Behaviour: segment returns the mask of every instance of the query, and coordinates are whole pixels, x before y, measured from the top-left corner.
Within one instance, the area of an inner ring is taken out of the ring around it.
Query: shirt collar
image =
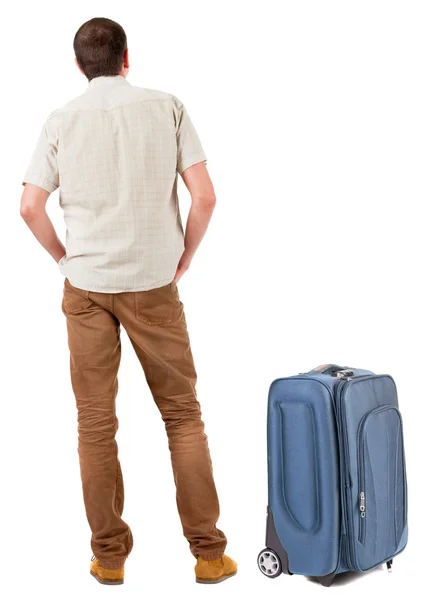
[[[94,78],[90,80],[88,84],[88,88],[98,87],[102,85],[125,84],[129,84],[125,77],[121,75],[114,76],[99,76]]]

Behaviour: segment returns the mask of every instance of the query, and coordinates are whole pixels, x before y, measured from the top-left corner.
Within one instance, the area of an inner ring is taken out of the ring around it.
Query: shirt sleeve
[[[59,174],[57,160],[57,150],[58,142],[53,120],[49,117],[43,126],[23,179],[22,184],[31,183],[51,193],[59,187]]]
[[[200,162],[206,162],[207,158],[200,141],[199,137],[182,102],[173,96],[173,103],[176,128],[177,150],[177,172],[180,174],[189,167]]]

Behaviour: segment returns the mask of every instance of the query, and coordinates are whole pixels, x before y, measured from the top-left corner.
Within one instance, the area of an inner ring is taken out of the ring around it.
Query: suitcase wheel
[[[270,578],[274,578],[279,576],[282,572],[282,565],[279,556],[272,549],[266,548],[259,553],[258,558],[258,566],[261,572],[266,576]]]

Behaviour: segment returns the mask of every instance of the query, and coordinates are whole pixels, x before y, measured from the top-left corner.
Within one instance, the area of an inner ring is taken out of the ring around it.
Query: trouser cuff
[[[115,570],[124,567],[125,561],[115,562],[106,562],[103,560],[101,560],[99,558],[99,562],[100,566],[106,569],[111,570]]]
[[[194,556],[197,558],[198,556],[204,560],[208,561],[215,560],[220,558],[224,555],[224,551],[215,551],[217,552],[202,553],[198,553],[200,554]]]

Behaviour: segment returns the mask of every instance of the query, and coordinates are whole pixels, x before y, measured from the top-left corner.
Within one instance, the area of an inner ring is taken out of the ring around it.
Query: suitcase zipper
[[[358,477],[359,499],[359,513],[360,515],[359,522],[358,541],[363,545],[365,544],[366,526],[365,522],[366,512],[365,483],[364,451],[364,437],[362,433],[364,425],[369,414],[365,414],[362,418],[359,424],[357,435],[358,443]]]
[[[342,509],[342,517],[347,540],[345,544],[345,561],[348,569],[353,570],[350,541],[351,537],[349,522],[348,517],[348,512],[350,515],[350,506],[349,493],[350,481],[345,481],[346,475],[350,470],[346,467],[349,463],[349,450],[347,442],[346,429],[346,421],[342,407],[341,399],[343,390],[348,380],[347,378],[341,378],[336,388],[336,393],[335,393],[338,417],[340,424],[339,431],[341,455],[343,460],[343,467],[341,469]]]
[[[366,534],[365,522],[364,522],[366,514],[365,495],[364,491],[360,491],[359,508],[360,512],[359,529],[359,541],[363,546],[365,543],[365,532]],[[360,486],[360,490],[361,488],[363,486]]]
[[[341,477],[343,478],[342,491],[342,516],[344,523],[346,533],[347,541],[345,545],[345,555],[346,566],[351,570],[357,570],[357,562],[355,554],[355,545],[353,531],[353,525],[351,526],[349,517],[353,515],[353,509],[350,490],[351,486],[351,482],[349,478],[349,470],[350,460],[349,449],[347,439],[347,426],[345,412],[342,405],[342,400],[345,389],[351,381],[355,381],[359,379],[371,378],[375,376],[367,374],[365,375],[350,376],[340,377],[335,393],[337,413],[340,424],[339,431],[339,444],[343,461],[343,467],[341,470]],[[348,481],[345,480],[348,473]]]

